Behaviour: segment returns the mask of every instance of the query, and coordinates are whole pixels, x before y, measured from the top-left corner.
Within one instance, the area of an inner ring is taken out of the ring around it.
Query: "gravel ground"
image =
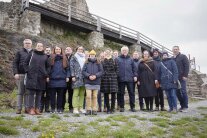
[[[134,113],[129,111],[125,111],[124,113],[117,112],[112,115],[120,115],[128,116],[135,115],[142,118],[144,118],[147,120],[141,120],[133,118],[130,118],[129,121],[131,121],[135,123],[135,128],[139,128],[142,131],[144,131],[153,126],[154,124],[150,121],[148,119],[157,117],[162,118],[162,116],[158,116],[160,112],[146,112],[138,111]],[[101,119],[105,119],[110,116],[111,115],[109,115],[105,113],[98,113],[98,115],[89,117],[84,115],[80,115],[80,117],[75,117],[73,114],[69,113],[65,113],[63,114],[59,114],[59,117],[60,115],[62,121],[70,123],[76,123],[83,124],[87,125],[89,122],[94,121],[101,118]],[[203,100],[201,101],[200,101],[188,104],[190,108],[189,108],[187,113],[184,113],[180,112],[176,114],[171,114],[170,120],[175,120],[179,119],[183,117],[195,117],[199,118],[201,117],[201,110],[197,109],[197,107],[206,107],[207,105],[207,100]],[[21,135],[15,138],[34,138],[40,135],[40,132],[32,132],[28,129],[19,128]],[[35,123],[37,123],[39,118],[36,116],[25,115],[24,119],[26,120],[30,120]],[[12,117],[19,116],[14,113],[0,113],[0,116],[10,116]],[[44,113],[42,116],[42,118],[50,118],[51,114]],[[103,125],[110,125],[110,123],[105,121],[98,124]],[[13,138],[15,137],[9,136],[4,136],[0,134],[0,138]],[[112,129],[115,130],[119,128],[118,126],[113,126]],[[120,124],[123,122],[118,122],[116,123]],[[92,129],[91,127],[91,131],[94,131],[93,127]],[[75,131],[75,129],[71,130],[69,131]],[[206,109],[205,111],[202,111],[206,113]],[[66,118],[65,115],[68,115]]]

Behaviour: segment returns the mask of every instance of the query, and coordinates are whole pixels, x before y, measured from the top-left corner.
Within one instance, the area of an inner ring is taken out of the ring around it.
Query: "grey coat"
[[[78,88],[82,86],[84,86],[83,76],[82,74],[82,70],[77,58],[74,56],[72,56],[70,62],[70,69],[71,77],[75,77],[76,79],[75,83],[73,80],[72,83],[72,88],[75,89],[73,88]]]

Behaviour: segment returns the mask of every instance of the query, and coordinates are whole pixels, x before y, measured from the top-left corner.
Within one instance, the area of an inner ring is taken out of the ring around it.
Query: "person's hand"
[[[183,80],[186,81],[187,79],[187,77],[183,77]]]
[[[97,79],[96,78],[96,75],[93,75],[93,80]]]
[[[158,80],[155,80],[155,84],[158,84]]]
[[[66,82],[69,82],[69,78],[66,78]]]
[[[47,77],[46,80],[46,82],[49,82],[49,77]]]
[[[140,85],[140,81],[139,82],[138,80],[137,85]]]
[[[76,80],[76,78],[74,77],[72,77],[72,81],[75,82]]]
[[[93,80],[93,76],[91,74],[89,77],[90,80]]]
[[[137,82],[137,77],[134,77],[134,82]]]
[[[19,74],[15,74],[14,78],[17,80],[19,80],[20,79]]]

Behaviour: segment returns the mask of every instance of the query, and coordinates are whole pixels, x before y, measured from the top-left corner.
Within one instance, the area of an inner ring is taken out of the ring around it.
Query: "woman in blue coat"
[[[161,87],[162,85],[163,90],[165,90],[167,96],[169,107],[169,112],[177,112],[177,101],[176,92],[178,84],[177,85],[178,79],[178,70],[175,61],[170,58],[167,52],[163,52],[162,58],[163,56],[163,61],[161,62],[160,73]]]
[[[64,92],[66,88],[67,84],[67,83],[69,80],[69,70],[67,62],[67,59],[65,55],[63,55],[62,50],[60,47],[56,46],[54,49],[53,53],[50,57],[51,63],[51,70],[48,81],[49,81],[49,85],[51,97],[51,113],[55,113],[55,107],[57,107],[57,111],[58,113],[62,113],[63,111],[62,107]],[[57,99],[56,97],[57,94]]]

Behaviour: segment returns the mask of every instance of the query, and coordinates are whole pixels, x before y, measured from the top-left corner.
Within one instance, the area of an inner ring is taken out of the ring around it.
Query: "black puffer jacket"
[[[13,63],[13,72],[14,76],[16,74],[25,74],[25,71],[23,65],[25,60],[29,53],[31,53],[31,51],[29,52],[24,48],[22,48],[22,49],[18,51],[15,55],[15,57]]]

